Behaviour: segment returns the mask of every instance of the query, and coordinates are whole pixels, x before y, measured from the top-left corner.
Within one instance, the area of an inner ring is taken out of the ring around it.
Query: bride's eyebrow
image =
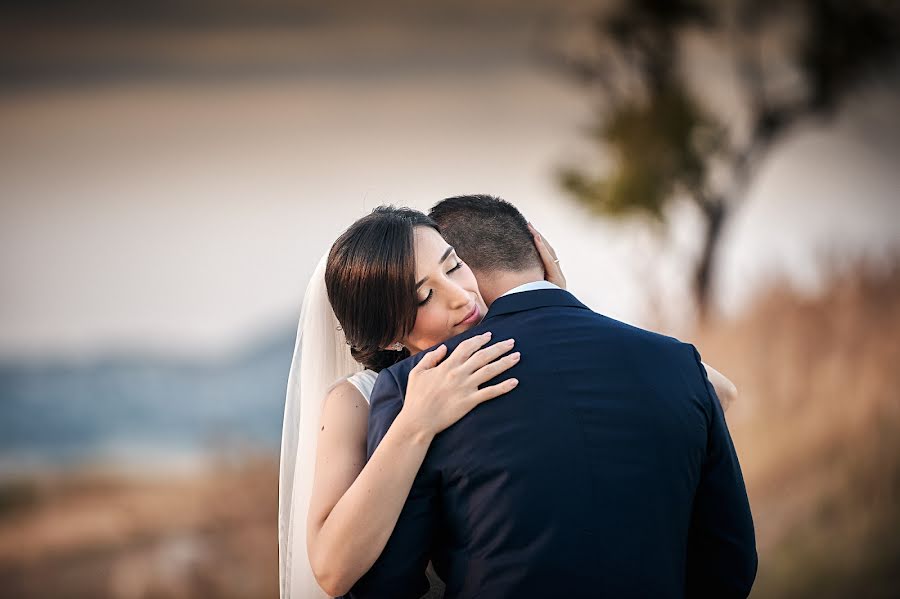
[[[438,265],[442,264],[446,260],[449,255],[455,251],[455,250],[452,246],[448,246],[444,252],[438,263]],[[417,282],[416,289],[422,286],[428,279],[427,275],[426,277]]]

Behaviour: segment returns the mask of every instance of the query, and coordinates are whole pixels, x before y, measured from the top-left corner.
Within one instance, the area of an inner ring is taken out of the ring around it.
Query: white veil
[[[293,357],[288,380],[283,426],[279,484],[279,521],[278,525],[280,592],[282,599],[328,598],[320,588],[309,565],[306,542],[306,521],[311,495],[319,423],[325,396],[335,382],[364,369],[352,357],[328,299],[325,284],[326,253],[319,262],[309,282],[303,301]]]

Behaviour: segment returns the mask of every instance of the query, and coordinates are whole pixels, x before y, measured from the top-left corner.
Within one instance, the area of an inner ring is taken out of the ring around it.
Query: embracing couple
[[[753,525],[738,459],[722,411],[736,393],[729,380],[703,363],[694,346],[595,314],[568,292],[554,250],[511,203],[489,196],[461,196],[440,201],[429,213],[383,206],[357,221],[339,238],[314,272],[305,296],[287,394],[281,461],[279,520],[281,597],[299,599],[346,595],[353,598],[417,598],[421,596],[476,599],[583,597],[747,597],[758,566]]]

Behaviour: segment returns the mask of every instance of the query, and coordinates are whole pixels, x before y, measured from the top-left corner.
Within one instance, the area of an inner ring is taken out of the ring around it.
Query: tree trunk
[[[714,273],[715,263],[718,253],[719,243],[723,226],[727,212],[723,201],[719,198],[701,202],[701,209],[706,221],[706,230],[701,254],[695,270],[694,283],[694,297],[701,323],[707,321],[710,314],[711,290]]]

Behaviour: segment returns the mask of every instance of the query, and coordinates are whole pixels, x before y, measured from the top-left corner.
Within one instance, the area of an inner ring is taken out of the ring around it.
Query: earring
[[[405,348],[403,346],[400,342],[396,342],[387,348],[388,350],[395,351],[401,351]]]

